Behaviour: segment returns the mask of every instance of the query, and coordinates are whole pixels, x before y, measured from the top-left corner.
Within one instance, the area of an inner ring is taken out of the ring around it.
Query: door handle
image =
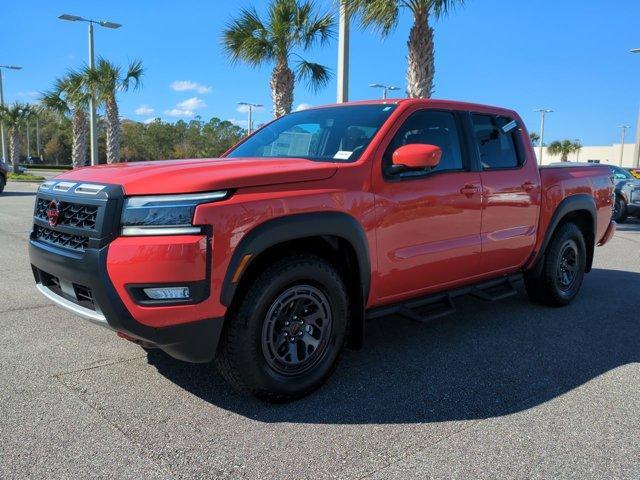
[[[530,192],[530,191],[535,189],[536,187],[536,186],[533,182],[529,181],[525,181],[521,186],[526,192]]]
[[[460,193],[465,194],[463,195],[471,196],[475,194],[480,192],[481,189],[478,185],[468,184],[466,185],[460,189]]]

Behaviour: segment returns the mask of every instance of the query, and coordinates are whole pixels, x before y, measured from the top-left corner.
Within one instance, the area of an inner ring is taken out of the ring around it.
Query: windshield
[[[624,179],[631,179],[635,178],[631,175],[631,173],[626,170],[622,168],[612,166],[611,169],[615,179],[623,180]]]
[[[257,132],[225,156],[232,158],[236,157],[281,158],[302,158],[319,161],[350,162],[357,160],[372,138],[394,110],[396,105],[375,104],[373,105],[352,105],[304,110],[286,115],[269,124]]]

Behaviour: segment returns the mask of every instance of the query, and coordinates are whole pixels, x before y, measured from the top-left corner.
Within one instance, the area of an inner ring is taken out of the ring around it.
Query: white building
[[[624,144],[624,150],[621,162],[621,144],[614,144],[610,146],[583,146],[580,151],[570,154],[568,158],[569,161],[590,162],[616,165],[629,168],[633,166],[633,162],[635,145],[632,143]],[[543,155],[542,164],[547,165],[551,163],[560,162],[560,155],[552,156],[547,153],[547,148],[543,146]],[[539,164],[540,162],[540,146],[534,147]]]

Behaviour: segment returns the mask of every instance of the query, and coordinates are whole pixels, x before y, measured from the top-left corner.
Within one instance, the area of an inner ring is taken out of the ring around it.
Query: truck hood
[[[82,168],[70,171],[56,177],[58,179],[90,183],[122,185],[127,195],[188,193],[271,185],[327,179],[334,175],[337,169],[336,164],[295,158],[218,158],[214,159],[171,160],[124,163]]]

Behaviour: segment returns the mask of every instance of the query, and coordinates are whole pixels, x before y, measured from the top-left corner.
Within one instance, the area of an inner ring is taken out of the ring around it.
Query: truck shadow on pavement
[[[323,388],[304,399],[285,405],[269,405],[234,392],[209,365],[191,365],[174,360],[161,352],[150,352],[148,360],[162,375],[181,387],[215,406],[264,422],[352,424],[422,423],[486,418],[514,413],[543,403],[578,387],[598,376],[626,364],[640,361],[640,325],[637,311],[640,274],[635,272],[595,269],[586,277],[581,294],[573,304],[564,308],[547,308],[530,303],[522,287],[518,296],[493,304],[471,299],[462,299],[457,313],[424,326],[393,317],[368,322],[364,349],[356,352],[347,350],[333,376]]]
[[[30,196],[34,196],[38,193],[36,191],[32,192],[11,191],[3,191],[5,192],[0,193],[0,198],[7,197],[17,197]]]

